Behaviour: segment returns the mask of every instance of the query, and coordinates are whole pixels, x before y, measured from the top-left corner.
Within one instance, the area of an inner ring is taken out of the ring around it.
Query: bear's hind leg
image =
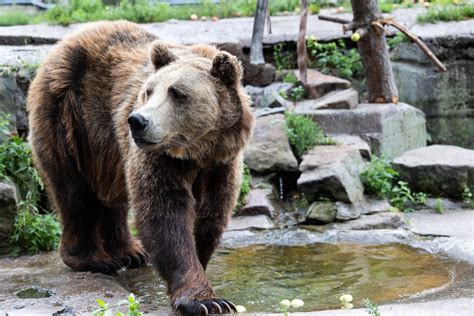
[[[98,228],[101,205],[99,201],[91,190],[85,178],[72,161],[63,165],[58,159],[48,159],[42,156],[42,151],[37,151],[37,157],[36,161],[39,166],[49,194],[55,209],[60,215],[63,226],[63,232],[60,247],[60,254],[64,263],[76,271],[85,271],[98,272],[106,274],[113,274],[124,265],[105,252],[98,234]]]
[[[130,233],[127,220],[128,214],[128,206],[124,205],[125,206],[112,208],[104,207],[102,209],[100,223],[100,233],[105,251],[114,258],[120,260],[124,266],[131,268],[138,268],[146,265],[146,260],[148,256],[139,240],[133,238]]]

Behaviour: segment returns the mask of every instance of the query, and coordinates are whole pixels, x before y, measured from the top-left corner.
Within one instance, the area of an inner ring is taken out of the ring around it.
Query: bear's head
[[[249,137],[253,121],[249,99],[241,84],[242,68],[236,57],[210,46],[195,46],[188,49],[179,48],[173,49],[156,40],[151,47],[150,57],[154,70],[143,86],[128,119],[131,137],[139,148],[149,151],[163,151],[176,158],[205,159],[210,155],[229,155],[222,151],[240,151]]]

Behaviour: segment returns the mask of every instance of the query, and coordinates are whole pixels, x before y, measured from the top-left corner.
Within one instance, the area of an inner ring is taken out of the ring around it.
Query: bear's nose
[[[145,118],[145,117],[139,114],[133,114],[128,117],[128,122],[133,133],[134,132],[138,132],[142,131],[147,127],[148,123],[148,122]]]

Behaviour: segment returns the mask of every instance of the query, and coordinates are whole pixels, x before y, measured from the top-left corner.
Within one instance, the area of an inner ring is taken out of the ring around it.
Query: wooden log
[[[358,42],[358,47],[364,69],[367,85],[368,97],[368,101],[374,103],[398,103],[398,94],[393,75],[388,48],[386,42],[385,33],[381,31],[371,22],[384,19],[378,7],[377,0],[351,0],[353,11],[353,26],[358,29],[365,28],[368,32]]]
[[[265,24],[265,20],[267,13],[268,4],[268,0],[258,0],[257,3],[255,16],[251,43],[250,56],[250,62],[253,64],[264,64],[265,62],[263,54],[263,37]]]
[[[308,6],[308,0],[301,0],[302,7],[301,11],[299,32],[297,46],[297,53],[298,57],[297,60],[299,72],[299,80],[304,83],[308,82],[307,81],[307,66],[308,62],[307,60],[306,37],[307,24]]]

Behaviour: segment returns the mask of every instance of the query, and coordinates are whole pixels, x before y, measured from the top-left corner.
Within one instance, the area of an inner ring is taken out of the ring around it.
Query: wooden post
[[[299,80],[304,83],[308,82],[307,81],[307,60],[306,37],[307,24],[308,6],[308,0],[301,0],[302,6],[300,18],[300,23],[298,39],[297,46],[297,52],[298,58],[297,60],[299,72]]]
[[[263,36],[265,24],[265,20],[267,13],[268,4],[268,0],[258,0],[257,3],[256,12],[254,22],[251,44],[250,55],[250,62],[253,64],[265,64],[263,53]]]
[[[358,46],[364,69],[367,82],[368,101],[375,103],[398,103],[398,92],[395,84],[383,27],[381,29],[375,22],[383,18],[377,4],[377,0],[351,0],[353,12],[353,19],[351,29],[359,30],[362,35],[358,43]]]

